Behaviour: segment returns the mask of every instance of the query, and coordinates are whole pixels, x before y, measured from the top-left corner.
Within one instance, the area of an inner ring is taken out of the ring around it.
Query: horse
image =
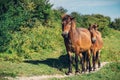
[[[92,43],[91,50],[93,56],[92,60],[93,64],[93,69],[95,72],[96,66],[96,62],[98,62],[98,68],[101,66],[100,61],[100,52],[103,46],[103,42],[101,33],[97,30],[98,26],[97,24],[92,24],[94,25],[90,25],[88,29],[90,31],[91,35],[91,39]]]
[[[91,53],[90,54],[90,49],[92,44],[91,39],[91,35],[88,29],[82,28],[76,28],[75,18],[70,16],[71,15],[67,15],[67,14],[63,16],[62,17],[62,35],[64,39],[64,42],[68,56],[68,60],[69,58],[68,63],[69,61],[68,65],[69,63],[68,73],[67,73],[68,75],[72,73],[72,53],[75,53],[75,65],[76,63],[75,68],[76,69],[75,73],[79,73],[78,63],[79,59],[78,61],[78,56],[79,56],[81,60],[82,70],[83,71],[85,72],[85,60],[84,58],[86,54],[87,56],[89,66],[87,67],[89,67],[89,71],[91,71],[90,55]]]

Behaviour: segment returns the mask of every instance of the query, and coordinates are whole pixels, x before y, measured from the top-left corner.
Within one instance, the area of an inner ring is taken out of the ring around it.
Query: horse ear
[[[89,23],[88,31],[89,29],[90,31],[90,29],[92,25],[92,24]]]
[[[94,27],[96,31],[98,29],[99,25],[95,24],[95,27]]]
[[[91,22],[90,24],[89,22],[89,27],[92,26]]]
[[[99,27],[99,25],[96,26]]]
[[[75,20],[75,17],[72,17],[71,20]]]

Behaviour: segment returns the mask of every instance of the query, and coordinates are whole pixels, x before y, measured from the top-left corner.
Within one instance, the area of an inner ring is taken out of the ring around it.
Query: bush
[[[25,29],[24,27],[20,29],[22,30],[18,32],[14,32],[14,34],[12,34],[12,40],[11,40],[8,48],[6,52],[8,54],[12,54],[22,58],[21,60],[24,59],[30,59],[32,54],[35,53],[44,54],[48,53],[46,54],[50,54],[55,51],[60,50],[61,50],[63,45],[63,41],[61,35],[61,27],[60,29],[59,25],[56,24],[56,27],[52,28],[45,27],[41,26],[32,28],[33,29],[26,27]],[[13,60],[10,58],[6,59],[9,60]]]
[[[107,27],[105,27],[101,30],[102,36],[103,37],[109,36],[108,37],[110,36],[112,31],[111,30],[110,28],[106,26]]]

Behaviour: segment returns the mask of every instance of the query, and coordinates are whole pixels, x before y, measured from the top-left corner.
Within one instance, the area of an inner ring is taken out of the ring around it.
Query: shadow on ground
[[[51,67],[57,68],[58,70],[62,71],[63,68],[68,68],[68,56],[66,55],[62,55],[58,58],[48,58],[45,60],[28,60],[24,61],[24,62],[36,65],[41,64],[45,64]]]

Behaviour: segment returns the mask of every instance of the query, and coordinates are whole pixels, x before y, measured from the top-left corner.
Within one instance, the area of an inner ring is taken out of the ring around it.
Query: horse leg
[[[95,71],[96,67],[96,51],[94,49],[93,54],[93,59],[92,57],[93,65],[93,71]]]
[[[79,55],[75,54],[75,59],[76,67],[75,65],[76,73],[75,71],[76,74],[79,73],[78,63],[79,59],[78,61],[78,56]]]
[[[85,57],[86,63],[86,72],[88,68],[89,70],[89,62],[88,58],[88,54],[87,52],[85,56],[87,57]]]
[[[89,49],[88,52],[86,56],[87,56],[87,69],[89,69],[89,72],[92,71],[90,59],[91,57],[91,53]]]
[[[83,55],[82,54],[81,52],[79,55],[81,60],[82,72],[85,71],[84,59]]]
[[[97,51],[96,56],[98,63],[98,67],[99,69],[101,65],[100,60],[100,51],[101,50]]]
[[[88,67],[88,62],[86,61],[87,59],[87,52],[84,52],[82,53],[83,57],[83,71],[86,72]],[[85,67],[86,64],[86,69]]]
[[[68,73],[65,74],[70,75],[71,72],[72,74],[72,53],[70,52],[68,52],[68,65],[69,63]]]

